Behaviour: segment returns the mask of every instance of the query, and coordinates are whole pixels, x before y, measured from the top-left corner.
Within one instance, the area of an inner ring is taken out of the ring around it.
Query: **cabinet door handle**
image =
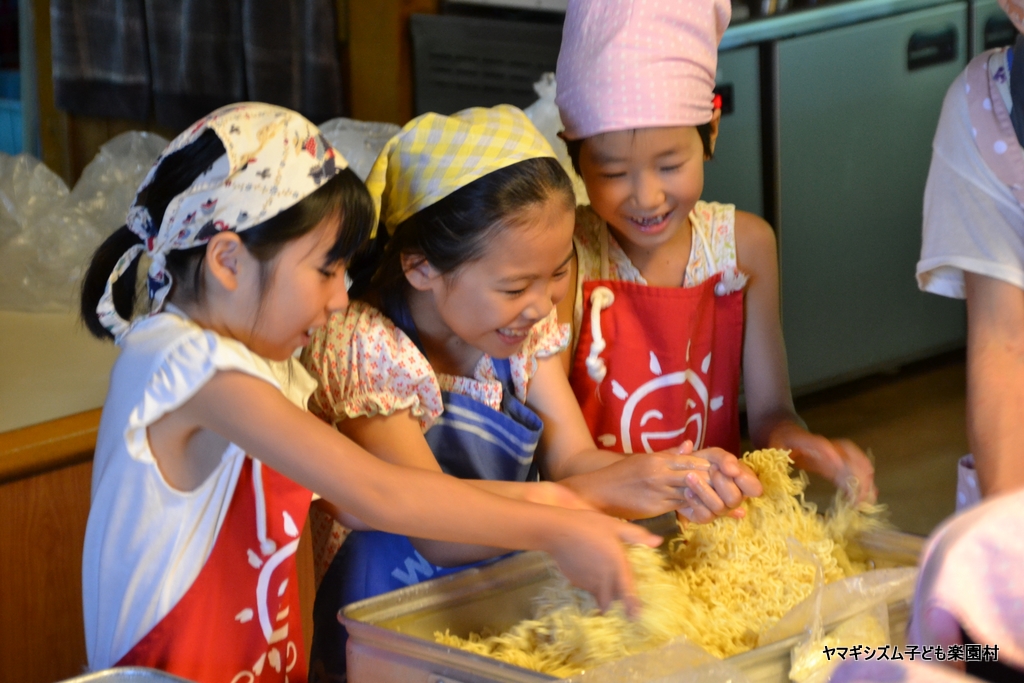
[[[930,31],[916,31],[911,35],[907,47],[907,67],[910,71],[942,63],[953,61],[957,58],[957,44],[958,34],[955,26],[951,25],[943,29]]]

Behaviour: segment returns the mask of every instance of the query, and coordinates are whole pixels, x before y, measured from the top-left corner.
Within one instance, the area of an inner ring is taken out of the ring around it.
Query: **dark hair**
[[[582,174],[579,161],[583,139],[567,140],[565,142],[570,160],[573,168],[577,174],[582,178]],[[701,139],[705,158],[708,159],[713,159],[713,151],[711,141],[711,122],[695,126]]]
[[[496,231],[515,224],[520,212],[553,196],[560,197],[571,211],[575,204],[571,180],[555,158],[532,158],[494,171],[468,184],[402,222],[390,238],[382,225],[376,239],[363,254],[356,256],[349,271],[354,283],[349,293],[354,298],[372,298],[388,311],[404,296],[406,281],[401,259],[403,254],[419,255],[445,276],[454,274],[460,267],[483,256],[487,245]]]
[[[261,287],[266,285],[268,273],[266,264],[289,242],[310,232],[328,218],[337,215],[343,226],[328,254],[328,265],[341,261],[348,262],[366,241],[373,223],[375,212],[372,201],[364,185],[352,171],[346,168],[296,204],[260,224],[237,233],[243,245],[261,264]],[[185,190],[218,159],[226,153],[223,144],[212,130],[208,130],[192,143],[168,156],[162,161],[150,183],[138,193],[138,202],[147,208],[154,223],[159,226],[170,202]],[[143,241],[123,225],[107,238],[95,252],[83,281],[81,297],[81,316],[88,330],[97,338],[113,338],[112,334],[100,323],[96,309],[109,277],[117,262],[128,249]],[[202,265],[206,251],[206,244],[187,249],[172,251],[166,255],[166,268],[173,279],[173,291],[191,301],[199,301],[202,295]],[[115,309],[123,319],[130,319],[135,307],[138,258],[115,283],[112,290]]]

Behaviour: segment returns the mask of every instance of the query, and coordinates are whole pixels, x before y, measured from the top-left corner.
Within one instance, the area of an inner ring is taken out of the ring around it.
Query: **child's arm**
[[[799,468],[818,473],[849,493],[856,501],[875,500],[873,467],[867,457],[852,441],[832,440],[810,433],[795,411],[790,390],[787,363],[779,310],[778,260],[775,236],[770,226],[758,216],[737,210],[735,224],[738,266],[749,278],[744,301],[743,376],[750,436],[755,448],[770,447],[791,450],[794,463]]]
[[[737,507],[745,496],[760,495],[762,487],[754,474],[733,456],[720,449],[706,449],[693,455],[677,453],[637,453],[628,457],[596,448],[558,357],[539,358],[536,374],[531,380],[527,402],[540,416],[544,423],[540,446],[542,475],[567,486],[597,508],[615,516],[630,518],[652,517],[676,509],[691,521],[706,522]]]
[[[418,420],[409,409],[385,416],[361,417],[345,419],[338,423],[338,429],[360,446],[376,456],[392,464],[440,473],[441,469],[423,435]],[[464,480],[469,484],[496,494],[530,502],[549,504],[574,509],[593,509],[564,487],[549,482],[533,483],[481,480]],[[504,554],[506,550],[488,546],[470,545],[416,538],[411,538],[412,545],[430,562],[443,566],[453,566],[481,560]]]
[[[184,441],[186,453],[190,442],[210,432],[233,443],[287,477],[316,492],[373,527],[401,534],[514,549],[533,549],[549,551],[570,580],[594,594],[602,608],[615,599],[624,599],[628,611],[635,613],[637,605],[632,578],[621,543],[657,544],[661,539],[638,527],[593,512],[575,511],[517,501],[492,494],[442,474],[395,466],[377,459],[321,421],[290,403],[279,390],[262,380],[238,371],[218,371],[193,397],[172,414],[194,427]]]
[[[967,359],[967,422],[969,443],[973,452],[982,493],[986,497],[1024,487],[1024,459],[1021,455],[1022,434],[1021,417],[1024,413],[1024,292],[1012,284],[967,271],[965,275],[968,320]]]

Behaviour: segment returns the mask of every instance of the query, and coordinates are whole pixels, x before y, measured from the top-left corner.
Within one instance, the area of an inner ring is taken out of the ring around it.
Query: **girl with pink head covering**
[[[717,447],[739,452],[739,382],[742,370],[750,432],[754,446],[790,449],[796,466],[823,475],[858,501],[874,500],[873,467],[863,452],[849,440],[832,440],[810,433],[795,412],[791,398],[779,310],[776,241],[771,227],[762,219],[728,205],[701,201],[704,162],[712,157],[720,115],[713,93],[718,45],[731,17],[729,0],[569,0],[557,73],[557,102],[570,155],[585,184],[591,204],[578,210],[575,239],[577,260],[575,297],[568,296],[559,314],[574,321],[574,343],[567,355],[572,386],[596,441],[604,447],[628,453],[666,451],[691,440],[696,448]]]

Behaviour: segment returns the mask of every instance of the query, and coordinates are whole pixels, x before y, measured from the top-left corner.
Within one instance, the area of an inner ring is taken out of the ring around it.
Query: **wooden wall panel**
[[[70,184],[77,175],[72,175],[68,152],[68,142],[67,115],[56,108],[54,93],[51,32],[49,8],[49,0],[31,0],[31,7],[35,45],[41,160],[52,170]]]
[[[307,659],[307,663],[312,640],[313,618],[313,605],[315,597],[315,591],[314,568],[310,525],[307,518],[297,550],[297,568],[299,589],[300,607],[302,614],[302,623]]]
[[[23,683],[47,683],[80,674],[86,664],[81,595],[81,554],[89,505],[92,464],[88,462],[0,485],[0,632],[0,660],[3,679]]]
[[[412,49],[409,28],[409,16],[414,13],[438,13],[440,0],[349,0],[349,15],[348,20],[351,105],[351,117],[359,120],[391,122],[401,125],[413,117],[412,70]]]
[[[157,133],[169,141],[180,132],[157,124],[153,121],[145,122],[123,119],[106,119],[68,115],[61,113],[67,121],[68,156],[71,177],[75,183],[84,169],[94,158],[103,144],[122,133],[130,131],[147,131]]]

